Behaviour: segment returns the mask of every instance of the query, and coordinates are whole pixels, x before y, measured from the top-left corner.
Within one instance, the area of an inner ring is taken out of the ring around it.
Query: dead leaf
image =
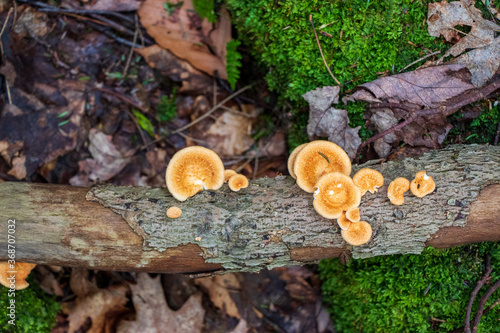
[[[18,17],[15,24],[13,25],[12,30],[19,38],[32,37],[30,38],[41,39],[46,35],[48,31],[48,24],[49,20],[46,14],[38,11],[32,7],[28,6],[22,6],[20,12],[18,8],[17,13]]]
[[[58,279],[54,276],[54,272],[52,270],[51,266],[41,265],[37,265],[35,268],[36,275],[39,282],[40,288],[50,295],[63,296],[65,295],[59,283]]]
[[[95,276],[89,281],[89,270],[82,268],[72,268],[70,279],[70,287],[74,294],[80,297],[84,297],[91,294],[96,293],[99,289],[96,282]]]
[[[89,3],[82,3],[76,0],[64,0],[63,3],[67,6],[71,8],[78,9],[90,10],[103,11],[136,11],[139,7],[142,1],[138,0],[101,0],[89,1]]]
[[[484,85],[495,73],[500,65],[500,38],[495,38],[495,32],[500,31],[500,26],[490,21],[483,18],[480,10],[474,6],[475,2],[463,0],[449,3],[445,1],[429,4],[428,15],[428,30],[430,35],[437,37],[443,35],[447,41],[451,41],[452,37],[457,34],[456,26],[471,26],[471,31],[460,38],[460,40],[445,53],[435,64],[441,64],[447,56],[451,55],[455,57],[469,50],[472,50],[458,58],[451,61],[449,63],[461,64],[465,64],[472,74],[471,81],[476,87]]]
[[[172,80],[178,82],[182,82],[182,86],[179,91],[183,93],[203,93],[207,88],[212,86],[212,80],[209,76],[193,67],[191,64],[176,57],[169,51],[162,48],[157,45],[152,46],[135,50],[144,57],[149,66],[160,71],[161,74],[168,77]]]
[[[208,147],[216,152],[220,155],[232,156],[241,154],[250,148],[254,142],[250,135],[251,134],[252,122],[250,118],[227,111],[218,117],[214,124],[211,125],[207,132],[208,136],[205,137],[208,143]]]
[[[241,315],[235,302],[231,296],[231,294],[236,294],[240,289],[240,282],[237,274],[226,274],[224,275],[217,275],[213,277],[201,278],[195,280],[195,284],[199,285],[208,292],[210,299],[215,306],[225,311],[230,316],[241,319]]]
[[[329,141],[335,143],[345,150],[348,155],[352,160],[355,156],[357,149],[361,142],[358,132],[361,127],[353,128],[349,128],[349,119],[346,111],[331,107],[331,103],[338,103],[340,86],[334,87],[324,87],[313,90],[303,95],[303,97],[310,105],[310,110],[307,131],[310,139],[312,140],[318,137],[328,137]]]
[[[69,314],[68,316],[69,326],[68,332],[72,333],[77,331],[86,324],[89,317],[91,321],[91,327],[85,332],[90,333],[98,333],[109,332],[109,327],[112,326],[120,316],[129,311],[125,306],[128,302],[127,293],[129,289],[126,285],[113,285],[105,289],[101,289],[94,293],[84,297],[78,297],[75,301],[72,307],[68,308]]]
[[[206,19],[202,20],[195,11],[191,0],[180,1],[176,0],[169,2],[171,13],[165,9],[165,0],[145,0],[137,12],[140,17],[141,23],[160,46],[169,50],[177,56],[190,62],[193,66],[210,75],[217,71],[220,78],[227,79],[225,54],[227,42],[231,41],[231,28],[229,15],[226,10],[222,8],[219,22],[215,26]]]
[[[201,304],[202,295],[199,293],[192,295],[178,311],[174,311],[169,308],[166,302],[161,284],[160,277],[152,278],[146,273],[137,273],[137,285],[129,285],[132,292],[132,298],[136,312],[136,321],[123,320],[119,322],[117,329],[117,333],[134,333],[139,332],[156,333],[167,332],[171,333],[196,332],[201,332],[203,325],[205,311]]]
[[[380,133],[391,128],[398,124],[398,120],[390,109],[386,108],[378,110],[371,115],[370,121]],[[374,142],[374,148],[377,153],[381,158],[386,157],[390,153],[392,149],[392,145],[397,141],[397,137],[395,133],[391,133]]]

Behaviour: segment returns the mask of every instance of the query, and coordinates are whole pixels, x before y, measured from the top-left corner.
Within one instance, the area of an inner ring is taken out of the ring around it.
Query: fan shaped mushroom
[[[348,243],[354,246],[358,246],[367,243],[370,239],[372,235],[372,230],[371,225],[364,221],[359,221],[361,222],[352,223],[349,228],[350,229],[345,230],[341,230],[341,234],[344,240]]]
[[[342,214],[337,220],[337,222],[339,226],[342,230],[348,230],[353,222],[348,219],[347,218],[345,212],[342,212]]]
[[[364,195],[369,190],[372,194],[378,191],[379,187],[383,186],[384,182],[383,175],[379,171],[368,168],[363,168],[356,173],[353,178],[353,182],[359,187],[361,191],[361,195]]]
[[[410,182],[406,178],[400,177],[398,178],[397,178],[391,182],[388,188],[388,197],[393,205],[402,205],[404,202],[404,193],[409,190],[410,186]]]
[[[290,175],[295,179],[297,178],[294,172],[294,165],[298,154],[307,144],[307,142],[296,147],[291,153],[288,159],[287,167]]]
[[[182,210],[178,207],[173,206],[173,207],[168,208],[167,213],[166,211],[167,217],[174,219],[180,217],[182,214]]]
[[[6,287],[18,290],[24,289],[30,285],[25,281],[31,271],[36,265],[35,264],[16,262],[13,264],[6,262],[0,262],[0,283]],[[10,265],[15,265],[13,267]]]
[[[188,198],[203,190],[217,190],[224,184],[224,167],[222,161],[216,153],[206,148],[198,146],[191,146],[183,149],[177,152],[172,158],[167,167],[166,174],[166,181],[167,187],[171,194],[179,201],[184,201]]]
[[[348,220],[352,222],[359,222],[360,220],[360,213],[358,208],[356,208],[346,211],[345,215]]]
[[[361,197],[360,190],[353,182],[351,178],[340,172],[331,172],[320,177],[316,184],[317,189],[314,193],[314,198],[313,205],[317,212],[324,217],[331,219],[337,219],[341,216],[343,211],[347,211],[359,206]]]
[[[228,182],[229,187],[231,190],[236,192],[243,188],[247,188],[249,183],[247,178],[243,175],[242,174],[238,174],[231,177]]]
[[[226,169],[225,171],[224,169],[224,182],[228,182],[231,177],[237,174],[238,173],[234,170],[230,169]]]
[[[413,194],[418,197],[423,197],[433,192],[435,188],[435,184],[432,177],[428,176],[425,171],[421,171],[416,174],[414,181],[413,179],[410,185],[410,189]]]
[[[349,158],[345,151],[337,145],[331,142],[322,140],[318,140],[309,143],[301,149],[296,158],[294,165],[294,172],[297,178],[297,185],[306,192],[313,193],[319,178],[324,175],[334,172],[339,172],[347,176],[351,174],[351,163]]]

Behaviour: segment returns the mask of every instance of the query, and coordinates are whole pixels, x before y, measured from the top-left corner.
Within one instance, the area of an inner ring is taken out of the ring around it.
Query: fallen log
[[[253,271],[287,265],[308,263],[349,253],[356,259],[393,254],[419,253],[427,246],[443,248],[484,241],[500,241],[500,146],[455,145],[414,158],[383,163],[374,161],[355,167],[353,173],[363,167],[369,167],[380,171],[385,176],[385,184],[377,193],[364,195],[360,208],[361,218],[371,224],[373,231],[371,242],[354,248],[343,241],[335,221],[321,218],[312,207],[313,195],[301,190],[290,176],[281,176],[253,181],[248,188],[237,192],[231,192],[225,184],[219,191],[205,191],[183,202],[176,201],[165,188],[97,186],[90,189],[58,185],[11,182],[0,183],[0,218],[2,229],[0,244],[0,260],[7,260],[7,225],[15,221],[15,235],[16,261],[116,271],[137,271],[199,274],[226,271]],[[436,181],[436,191],[423,198],[417,198],[407,191],[403,206],[391,205],[387,197],[387,185],[395,178],[404,177],[410,180],[420,170],[425,170]],[[167,219],[165,210],[173,205],[182,209],[182,217],[175,219]]]

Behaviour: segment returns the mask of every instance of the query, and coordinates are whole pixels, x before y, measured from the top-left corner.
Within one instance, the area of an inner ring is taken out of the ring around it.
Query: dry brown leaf
[[[180,1],[176,0],[169,2],[173,8],[177,4],[181,6],[174,9],[171,14],[165,9],[165,0],[145,0],[138,11],[142,25],[161,47],[169,50],[177,56],[190,62],[193,66],[210,75],[217,71],[220,78],[227,79],[226,66],[226,45],[231,39],[231,28],[229,15],[225,9],[221,10],[220,20],[215,26],[206,19],[202,20],[195,11],[191,0]]]
[[[376,127],[380,133],[398,124],[398,119],[395,117],[393,112],[389,109],[384,108],[379,110],[371,114],[370,122]],[[392,149],[392,145],[397,141],[397,137],[395,133],[390,133],[384,137],[374,142],[374,148],[377,153],[380,157],[384,157],[388,155]]]
[[[65,295],[62,289],[58,280],[54,275],[54,271],[53,271],[51,266],[41,265],[37,265],[35,268],[37,279],[39,283],[40,288],[50,295],[63,296]],[[62,267],[56,266],[59,267],[62,271]]]
[[[72,268],[70,279],[70,287],[74,294],[80,297],[84,297],[91,294],[96,293],[99,289],[96,283],[95,277],[92,278],[92,280],[89,280],[89,270],[82,268]]]
[[[207,132],[208,136],[204,138],[207,140],[208,147],[216,152],[220,155],[232,156],[241,154],[250,148],[254,142],[250,135],[251,134],[252,122],[250,118],[241,115],[226,111],[211,125]]]
[[[179,91],[185,93],[195,92],[200,93],[204,92],[207,88],[212,86],[212,80],[209,76],[193,67],[191,64],[174,56],[171,52],[162,48],[157,45],[135,50],[144,57],[149,66],[160,71],[161,74],[168,77],[172,80],[178,82],[182,82],[182,86]]]
[[[101,289],[94,293],[84,297],[78,297],[71,308],[70,307],[68,316],[69,326],[68,332],[72,333],[79,330],[87,321],[87,318],[90,318],[92,323],[90,329],[85,332],[90,333],[100,333],[107,332],[106,328],[108,328],[124,313],[129,311],[125,306],[128,301],[127,294],[129,288],[124,285],[114,285],[105,289]]]
[[[360,127],[354,128],[349,128],[349,118],[346,111],[331,107],[332,103],[338,103],[340,86],[330,87],[326,86],[310,91],[302,96],[309,103],[310,107],[309,119],[307,128],[308,136],[312,140],[318,137],[328,137],[328,140],[338,145],[343,148],[351,159],[354,159],[358,146],[362,143],[358,133]]]
[[[178,311],[174,311],[169,308],[166,302],[161,284],[160,277],[152,278],[146,273],[139,273],[137,276],[137,285],[130,285],[132,293],[132,298],[136,312],[136,321],[123,320],[119,322],[117,329],[117,333],[133,333],[142,332],[153,333],[170,332],[168,333],[201,332],[203,325],[205,311],[201,304],[202,295],[199,293],[192,295]]]
[[[463,0],[449,3],[445,1],[429,4],[428,17],[428,31],[431,36],[439,37],[442,34],[449,42],[457,33],[456,26],[471,26],[471,31],[464,36],[460,36],[460,40],[443,55],[435,64],[440,64],[447,56],[451,55],[455,57],[469,50],[472,50],[449,63],[465,64],[472,74],[471,81],[477,87],[484,85],[495,73],[500,65],[500,39],[495,37],[495,32],[500,31],[500,26],[483,18],[480,10],[474,6],[475,2]]]
[[[65,0],[62,2],[70,8],[79,9],[89,10],[110,11],[136,11],[139,7],[142,1],[138,0],[102,0],[90,1],[87,3],[81,3],[80,1],[72,0]]]
[[[18,17],[12,29],[13,32],[18,35],[19,38],[29,37],[39,39],[43,38],[47,34],[48,30],[48,24],[49,20],[46,14],[38,11],[32,7],[26,6],[21,6],[21,11],[16,10]]]
[[[224,275],[218,275],[213,277],[201,278],[195,280],[195,284],[199,285],[208,292],[210,299],[215,306],[225,311],[230,316],[240,319],[242,319],[237,306],[231,295],[239,292],[240,288],[239,274],[226,274]]]

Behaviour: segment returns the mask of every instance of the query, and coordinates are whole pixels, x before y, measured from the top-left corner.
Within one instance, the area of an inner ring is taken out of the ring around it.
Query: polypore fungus
[[[419,197],[423,197],[433,192],[435,188],[435,184],[432,177],[428,176],[425,171],[421,171],[416,174],[414,181],[413,179],[410,186],[411,191],[415,196]]]
[[[224,182],[224,167],[222,161],[216,153],[206,148],[197,146],[185,148],[177,152],[172,158],[167,167],[166,174],[166,183],[169,191],[178,201],[184,201],[188,198],[205,189],[216,190],[220,188]]]
[[[341,234],[344,240],[348,243],[354,246],[358,246],[367,243],[370,239],[372,235],[372,230],[371,225],[364,221],[359,221],[361,222],[352,223],[349,228],[350,229],[345,230],[341,230]]]
[[[391,182],[388,188],[388,197],[393,205],[402,205],[404,202],[404,193],[409,190],[410,186],[410,182],[406,178],[400,177],[398,178],[397,178]]]
[[[0,283],[6,287],[18,290],[24,289],[30,285],[25,281],[25,280],[31,271],[37,264],[23,263],[19,262],[15,262],[15,264],[11,264],[7,262],[0,262]]]
[[[359,222],[360,220],[360,213],[358,208],[356,208],[346,211],[345,215],[348,220],[352,222]]]
[[[174,219],[180,217],[182,214],[182,210],[179,208],[174,206],[169,208],[168,209],[166,213],[168,217]]]
[[[291,153],[288,159],[287,167],[288,167],[289,174],[295,179],[297,178],[294,172],[294,165],[298,154],[307,144],[308,143],[304,143],[295,148]]]
[[[296,158],[294,165],[294,172],[297,178],[297,183],[300,188],[309,193],[313,193],[319,178],[324,175],[334,172],[338,172],[343,174],[349,176],[351,172],[351,163],[349,158],[345,151],[334,143],[328,141],[318,140],[309,143],[301,149]]]
[[[242,174],[238,174],[231,177],[228,182],[229,187],[231,190],[236,192],[243,188],[247,188],[249,183],[247,178],[243,175]]]
[[[337,222],[339,226],[342,230],[348,230],[353,222],[347,219],[345,212],[342,212],[341,216],[337,219]]]
[[[237,174],[238,173],[234,170],[230,169],[226,169],[225,171],[224,169],[224,182],[228,182],[231,177]]]
[[[372,194],[376,192],[379,187],[383,186],[384,182],[383,175],[378,171],[371,169],[367,168],[363,168],[356,173],[353,178],[353,182],[359,187],[361,191],[361,195],[364,195],[369,190]]]
[[[314,197],[313,206],[320,215],[330,219],[337,219],[341,217],[343,211],[347,211],[354,208],[359,207],[361,196],[359,188],[354,184],[351,178],[340,172],[331,172],[320,177],[316,184],[317,189],[314,193]]]

